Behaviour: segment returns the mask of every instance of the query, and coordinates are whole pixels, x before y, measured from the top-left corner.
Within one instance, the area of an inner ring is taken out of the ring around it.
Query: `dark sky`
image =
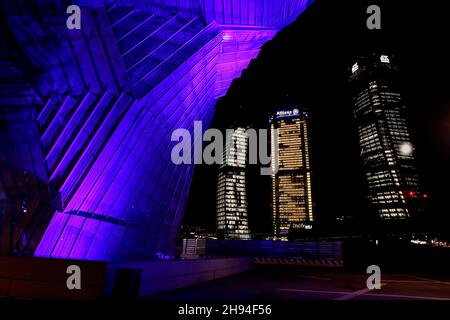
[[[313,172],[313,198],[318,221],[334,220],[335,216],[348,215],[360,217],[366,213],[365,186],[361,173],[348,84],[348,69],[355,61],[355,57],[368,51],[384,52],[396,55],[403,87],[403,95],[408,108],[409,122],[415,145],[419,172],[424,190],[430,194],[430,207],[428,215],[441,228],[450,229],[450,52],[449,46],[450,32],[449,12],[439,0],[423,1],[420,6],[406,0],[386,1],[352,1],[318,0],[292,24],[283,30],[270,42],[266,43],[257,59],[252,62],[241,78],[234,81],[227,95],[218,102],[216,116],[212,126],[220,126],[240,117],[259,127],[267,126],[267,112],[275,105],[288,101],[308,107],[311,113]],[[197,166],[184,223],[211,227],[215,222],[215,192],[216,174],[213,167]],[[250,226],[253,232],[268,232],[270,228],[270,180],[257,174],[257,168],[250,168],[248,185]],[[366,7],[372,3],[381,7],[381,30],[367,30],[366,25]]]

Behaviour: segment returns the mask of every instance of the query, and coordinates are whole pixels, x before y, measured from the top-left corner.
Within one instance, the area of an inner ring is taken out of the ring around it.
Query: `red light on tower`
[[[424,193],[426,194],[423,194],[423,198],[426,199],[428,198],[428,194]]]
[[[414,191],[410,191],[408,194],[410,198],[411,196],[411,198],[415,196],[415,192]]]

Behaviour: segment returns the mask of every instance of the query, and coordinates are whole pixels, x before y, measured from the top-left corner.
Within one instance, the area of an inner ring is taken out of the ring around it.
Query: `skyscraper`
[[[379,218],[384,219],[404,219],[410,217],[417,211],[417,199],[424,197],[419,191],[419,182],[415,167],[414,150],[409,133],[405,115],[406,107],[402,99],[398,85],[398,69],[391,56],[373,54],[368,56],[359,58],[352,66],[350,80],[353,99],[354,115],[357,127],[360,149],[360,155],[366,180],[369,188],[368,193],[369,203]]]
[[[224,161],[219,170],[217,185],[217,229],[224,239],[233,239],[246,240],[250,239],[250,234],[248,226],[247,211],[246,182],[246,176],[245,171],[247,159],[248,140],[249,138],[244,128],[240,127],[235,130],[226,143],[223,157]]]
[[[293,223],[313,221],[312,193],[311,188],[311,173],[309,145],[309,134],[308,113],[304,110],[300,110],[297,108],[290,108],[278,111],[270,117],[272,142],[273,148],[276,131],[278,128],[278,146],[279,150],[278,159],[276,158],[272,148],[272,163],[278,162],[278,172],[272,176],[272,204],[273,224],[274,234],[276,238],[285,240]]]

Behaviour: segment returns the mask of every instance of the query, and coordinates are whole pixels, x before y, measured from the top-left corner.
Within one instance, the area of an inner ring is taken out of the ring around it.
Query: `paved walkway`
[[[224,300],[245,300],[249,299],[270,300],[374,300],[450,300],[450,278],[445,278],[427,275],[409,274],[382,274],[381,279],[382,287],[378,290],[370,290],[365,286],[368,275],[349,272],[337,269],[307,269],[302,267],[294,266],[266,265],[268,266],[258,266],[252,271],[242,274],[164,293],[149,297],[156,300],[176,300],[180,301],[197,300],[205,301]]]

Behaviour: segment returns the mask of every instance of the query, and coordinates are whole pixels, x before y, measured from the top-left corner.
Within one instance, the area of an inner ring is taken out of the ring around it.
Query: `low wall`
[[[155,293],[174,289],[224,277],[253,269],[253,260],[249,258],[232,258],[216,259],[149,261],[117,262],[101,262],[43,258],[25,257],[0,257],[0,299],[7,298],[52,300],[91,300],[109,297],[129,299],[148,296]],[[81,289],[67,289],[67,279],[72,275],[67,273],[67,268],[72,265],[78,265],[81,271]]]
[[[117,279],[117,272],[129,270],[135,270],[136,272],[133,276],[131,273],[129,278],[133,283],[133,278],[140,277],[140,285],[138,293],[139,297],[144,297],[159,292],[166,291],[216,279],[251,270],[254,265],[252,258],[223,258],[219,259],[184,260],[148,262],[134,262],[114,263],[109,265],[109,271],[110,275],[116,274],[116,276],[110,276]],[[115,296],[114,287],[108,287],[108,294]],[[127,289],[121,291],[127,293]],[[135,289],[130,288],[131,292]]]
[[[84,261],[27,257],[0,257],[0,298],[19,298],[32,299],[55,300],[90,300],[100,298],[104,296],[104,289],[106,285],[106,278],[107,264],[103,262]],[[75,289],[69,290],[66,283],[68,278],[71,274],[67,274],[67,268],[72,265],[76,265],[80,267],[81,273],[81,290]]]
[[[188,258],[191,256],[205,256],[250,257],[268,257],[291,258],[316,259],[320,259],[343,260],[342,241],[282,241],[260,240],[224,240],[202,239],[183,239],[182,258]]]

